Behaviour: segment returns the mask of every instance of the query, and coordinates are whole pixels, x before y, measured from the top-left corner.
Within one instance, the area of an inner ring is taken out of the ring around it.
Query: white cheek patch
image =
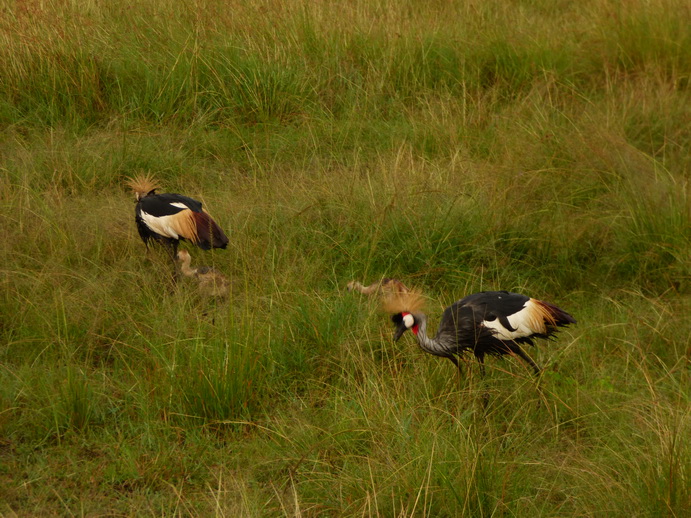
[[[536,333],[545,333],[545,324],[540,312],[533,301],[529,300],[521,310],[507,317],[510,326],[516,330],[512,331],[505,328],[500,322],[498,318],[492,321],[483,321],[482,325],[487,328],[494,330],[496,337],[502,340],[511,340],[532,335]]]
[[[403,323],[405,324],[406,328],[410,329],[414,324],[414,317],[410,314],[409,313],[403,316]]]
[[[160,235],[177,240],[179,236],[174,228],[173,219],[176,215],[172,215],[157,217],[142,211],[141,213],[141,217],[144,222],[151,230]]]

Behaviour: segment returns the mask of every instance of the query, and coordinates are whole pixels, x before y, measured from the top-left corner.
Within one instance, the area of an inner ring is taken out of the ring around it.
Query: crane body
[[[213,248],[226,248],[229,241],[225,233],[204,209],[201,202],[184,195],[173,193],[157,194],[158,185],[148,176],[141,176],[130,179],[128,183],[135,193],[137,201],[135,212],[135,220],[140,237],[147,247],[152,239],[167,246],[171,252],[171,256],[175,258],[179,241],[186,240],[205,250],[209,250]]]
[[[500,356],[510,354],[518,356],[534,369],[536,375],[540,371],[539,366],[521,349],[521,344],[534,345],[534,338],[549,338],[561,327],[576,323],[575,319],[563,310],[549,303],[516,293],[504,291],[488,291],[470,295],[454,303],[443,311],[436,335],[432,339],[427,332],[427,316],[416,308],[417,303],[408,304],[404,296],[394,303],[398,311],[391,317],[396,327],[393,341],[397,341],[409,328],[414,333],[421,348],[428,353],[449,359],[460,368],[456,357],[471,351],[480,363],[484,373],[484,359],[486,355]],[[406,311],[406,306],[414,306]]]

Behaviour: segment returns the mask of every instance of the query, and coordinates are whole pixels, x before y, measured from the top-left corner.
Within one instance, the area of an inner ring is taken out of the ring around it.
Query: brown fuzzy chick
[[[388,297],[405,293],[409,293],[410,289],[398,279],[390,278],[384,278],[379,281],[366,286],[357,281],[350,281],[347,286],[348,291],[358,291],[361,293],[369,295],[379,295],[383,297]]]
[[[190,267],[191,259],[190,253],[185,250],[180,250],[177,254],[181,272],[187,277],[196,279],[200,293],[205,297],[214,298],[223,298],[227,296],[229,291],[229,283],[227,277],[217,270],[211,267],[207,267],[203,266],[194,268]]]

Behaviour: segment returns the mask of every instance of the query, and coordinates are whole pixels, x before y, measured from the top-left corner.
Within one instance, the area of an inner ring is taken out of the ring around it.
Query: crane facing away
[[[186,240],[205,250],[216,248],[225,249],[229,241],[226,235],[223,231],[203,208],[201,202],[181,194],[167,193],[157,194],[156,191],[161,187],[148,175],[140,175],[128,180],[127,184],[134,191],[137,202],[135,210],[135,219],[140,237],[148,248],[149,241],[153,239],[167,246],[174,261],[180,239]]]
[[[387,302],[384,309],[393,315],[392,320],[396,326],[394,341],[398,340],[409,328],[414,333],[421,348],[428,353],[449,359],[461,370],[456,356],[471,350],[480,364],[480,370],[484,375],[484,359],[486,355],[502,356],[507,354],[519,356],[539,374],[541,368],[521,349],[520,344],[534,345],[533,338],[549,338],[561,327],[577,323],[573,317],[556,306],[521,294],[504,291],[488,291],[470,295],[454,303],[443,311],[435,338],[427,335],[427,316],[421,312],[422,296],[414,291]]]
[[[197,280],[199,291],[203,296],[214,298],[220,298],[228,296],[229,286],[228,279],[222,273],[211,267],[207,267],[203,266],[194,268],[190,267],[191,257],[188,251],[184,250],[180,250],[177,254],[178,261],[180,262],[180,268],[183,275]]]

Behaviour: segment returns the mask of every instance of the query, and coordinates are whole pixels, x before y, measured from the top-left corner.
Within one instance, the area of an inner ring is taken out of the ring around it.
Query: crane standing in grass
[[[180,269],[184,276],[195,279],[198,283],[199,290],[202,295],[213,298],[221,298],[228,296],[229,287],[228,278],[214,268],[202,266],[194,268],[190,267],[191,257],[188,251],[184,250],[180,250],[177,254],[178,261],[180,262]]]
[[[418,292],[410,292],[391,299],[385,303],[384,309],[393,315],[392,320],[396,326],[394,341],[398,340],[409,329],[414,333],[421,348],[428,353],[450,359],[460,371],[460,366],[456,356],[470,350],[479,361],[481,372],[484,376],[484,355],[502,356],[507,354],[519,356],[539,375],[540,367],[521,349],[520,344],[534,345],[533,338],[548,338],[556,332],[557,328],[576,323],[573,317],[556,306],[521,294],[504,291],[488,291],[470,295],[454,303],[443,312],[435,338],[427,335],[427,316],[421,312],[423,299]]]
[[[203,208],[201,202],[181,194],[167,193],[157,194],[156,191],[161,187],[148,175],[140,175],[128,180],[128,184],[135,194],[137,202],[135,210],[135,220],[139,234],[148,249],[149,240],[154,240],[167,246],[172,258],[175,261],[179,240],[186,240],[205,250],[216,248],[225,249],[228,244],[229,240],[224,232]]]

